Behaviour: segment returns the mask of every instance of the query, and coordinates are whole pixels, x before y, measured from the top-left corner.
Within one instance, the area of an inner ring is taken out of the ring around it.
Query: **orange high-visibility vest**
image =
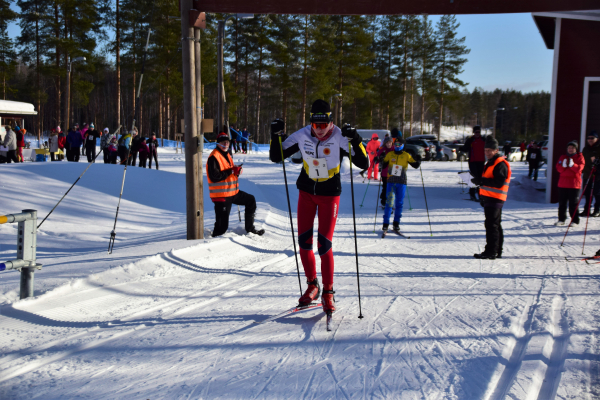
[[[206,165],[207,176],[209,184],[209,192],[210,198],[221,198],[230,197],[236,195],[239,191],[238,177],[232,174],[223,181],[215,182],[211,181],[208,171],[208,161]],[[231,155],[227,153],[227,159],[216,149],[210,154],[209,158],[214,156],[218,162],[221,171],[232,168],[234,164]]]
[[[497,188],[488,186],[481,186],[478,194],[485,196],[499,199],[506,202],[511,176],[511,171],[509,163],[502,157],[498,157],[492,166],[488,167],[485,171],[482,176],[484,178],[493,178],[493,171],[496,165],[502,162],[506,163],[508,170],[508,174],[503,186],[501,188]]]

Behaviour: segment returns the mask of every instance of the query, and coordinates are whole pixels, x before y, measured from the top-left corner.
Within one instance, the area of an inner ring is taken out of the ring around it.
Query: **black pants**
[[[88,162],[91,162],[95,160],[96,154],[96,147],[94,142],[94,145],[86,145],[86,153]]]
[[[231,146],[235,152],[236,154],[239,150],[238,145],[237,146],[237,142],[236,140],[232,140],[231,145]]]
[[[120,164],[122,165],[126,165],[128,160],[128,151],[127,147],[123,146],[119,146],[118,149],[118,155],[120,159]]]
[[[215,219],[216,217],[214,228],[212,233],[212,237],[223,235],[227,231],[229,222],[229,217],[232,206],[232,204],[245,206],[244,219],[245,217],[245,228],[248,233],[254,229],[254,217],[256,209],[256,202],[254,196],[240,190],[235,196],[225,198],[225,201],[220,201],[214,202],[215,212]]]
[[[574,223],[579,223],[580,218],[578,214],[577,205],[580,189],[566,188],[558,188],[559,194],[559,202],[558,217],[559,221],[566,221],[567,217],[566,212],[568,204],[569,213]]]
[[[149,156],[149,167],[151,170],[152,166],[152,161],[154,157],[157,171],[159,169],[159,165],[157,157],[157,153],[156,149],[152,151],[151,152]]]
[[[535,166],[534,167],[530,161],[529,166],[529,178],[532,178],[533,175],[533,181],[537,181],[538,175],[539,167]]]
[[[585,202],[583,210],[587,215],[587,211],[588,203],[591,208],[592,198],[591,200],[592,194],[595,199],[594,206],[594,211],[590,210],[590,214],[594,212],[599,211],[600,207],[600,179],[596,179],[594,182],[590,179],[586,187],[584,194],[585,198]],[[583,184],[585,185],[587,180],[584,180]],[[593,184],[593,188],[592,187]],[[593,193],[592,192],[593,189]]]
[[[138,152],[132,150],[130,153],[130,160],[129,165],[134,166],[136,165],[136,161]]]
[[[385,177],[382,176],[382,185],[380,197],[381,205],[384,206],[385,206],[387,197],[387,176]]]
[[[485,253],[490,254],[502,253],[503,243],[503,230],[501,224],[501,220],[502,208],[497,208],[493,206],[484,206],[486,237],[486,242]]]
[[[107,147],[103,149],[104,152],[103,157],[105,165],[110,163],[110,159],[109,154],[108,147]]]
[[[247,142],[243,141],[245,142],[242,142],[242,150],[245,154],[247,151]]]
[[[107,157],[107,161],[106,163],[112,164],[116,164],[117,162],[117,152],[112,151],[114,152],[105,151],[105,157]],[[108,152],[108,156],[107,154]]]
[[[67,160],[70,161],[77,162],[79,161],[80,153],[80,149],[81,148],[77,147],[69,150],[67,150]]]
[[[147,158],[145,155],[140,154],[139,161],[139,167],[141,167],[146,168],[146,164]]]
[[[19,159],[17,155],[17,151],[15,150],[8,150],[7,153],[7,163],[11,163],[11,161],[17,163],[19,163]]]

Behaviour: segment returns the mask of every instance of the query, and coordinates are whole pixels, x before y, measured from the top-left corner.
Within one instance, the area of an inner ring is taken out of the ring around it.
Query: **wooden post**
[[[198,149],[196,137],[197,133],[196,108],[196,97],[195,84],[196,86],[194,43],[194,29],[190,24],[189,12],[193,7],[192,0],[181,0],[181,24],[183,81],[183,94],[185,129],[184,128],[186,184],[187,240],[200,239],[200,201],[198,167]]]
[[[199,213],[199,227],[200,239],[204,239],[204,223],[203,214],[204,210],[203,195],[203,148],[204,139],[202,127],[202,94],[203,88],[201,84],[201,28],[194,28],[195,38],[194,44],[195,56],[195,69],[196,79],[195,83],[196,97],[197,138],[198,147],[197,156],[198,179],[197,181],[199,189],[199,205],[198,209]]]

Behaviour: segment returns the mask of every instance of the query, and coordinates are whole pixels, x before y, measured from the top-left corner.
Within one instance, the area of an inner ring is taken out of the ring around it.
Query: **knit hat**
[[[590,137],[588,136],[593,136],[597,138],[599,138],[599,136],[597,132],[598,131],[593,130],[586,136]]]
[[[567,147],[572,146],[574,146],[576,149],[576,151],[580,151],[579,150],[578,142],[575,140],[572,141],[567,144]]]
[[[401,137],[403,136],[401,131],[398,128],[394,127],[391,131],[391,136],[392,138]]]
[[[217,140],[216,138],[217,143],[220,143],[224,141],[229,141],[230,139],[228,135],[226,133],[222,132],[217,135]]]
[[[109,128],[107,126],[105,129],[104,127],[104,132],[109,132]]]
[[[383,143],[384,145],[389,142],[393,142],[393,139],[390,137],[388,136],[384,138]]]
[[[485,148],[487,149],[498,150],[498,141],[494,138],[492,136],[488,136],[485,141]]]
[[[92,128],[94,128],[96,126],[92,123],[90,123],[89,127]]]
[[[331,122],[331,109],[329,103],[322,99],[318,99],[312,104],[310,114],[310,123],[327,123]]]

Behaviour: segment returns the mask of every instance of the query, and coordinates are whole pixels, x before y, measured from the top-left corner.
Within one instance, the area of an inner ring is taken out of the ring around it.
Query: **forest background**
[[[320,97],[331,102],[337,123],[350,123],[361,129],[390,129],[397,126],[407,136],[424,133],[439,133],[441,126],[472,126],[479,123],[484,128],[495,129],[498,140],[539,139],[548,132],[550,94],[543,91],[526,93],[509,89],[484,90],[475,86],[470,92],[461,78],[470,51],[457,32],[459,24],[454,15],[444,15],[434,24],[428,16],[370,16],[256,15],[251,19],[230,18],[225,31],[225,87],[229,123],[239,128],[247,127],[257,143],[267,143],[270,121],[275,118],[284,118],[289,132],[307,124],[311,102]],[[33,103],[39,116],[27,118],[26,125],[35,133],[45,132],[59,125],[64,129],[75,122],[94,122],[96,126],[114,128],[131,123],[136,103],[135,93],[139,80],[144,48],[149,26],[151,32],[141,96],[141,116],[138,126],[144,136],[156,131],[158,137],[172,139],[181,129],[183,92],[180,35],[181,30],[177,2],[172,0],[155,0],[151,3],[139,0],[0,0],[0,98]],[[220,14],[206,14],[207,26],[201,36],[203,104],[205,118],[215,118],[217,96],[216,21],[225,17]],[[82,55],[87,61],[72,63],[69,121],[64,122],[66,64]],[[22,30],[15,40],[8,35],[7,25],[16,21]],[[18,14],[10,6],[15,4],[22,10]]]

